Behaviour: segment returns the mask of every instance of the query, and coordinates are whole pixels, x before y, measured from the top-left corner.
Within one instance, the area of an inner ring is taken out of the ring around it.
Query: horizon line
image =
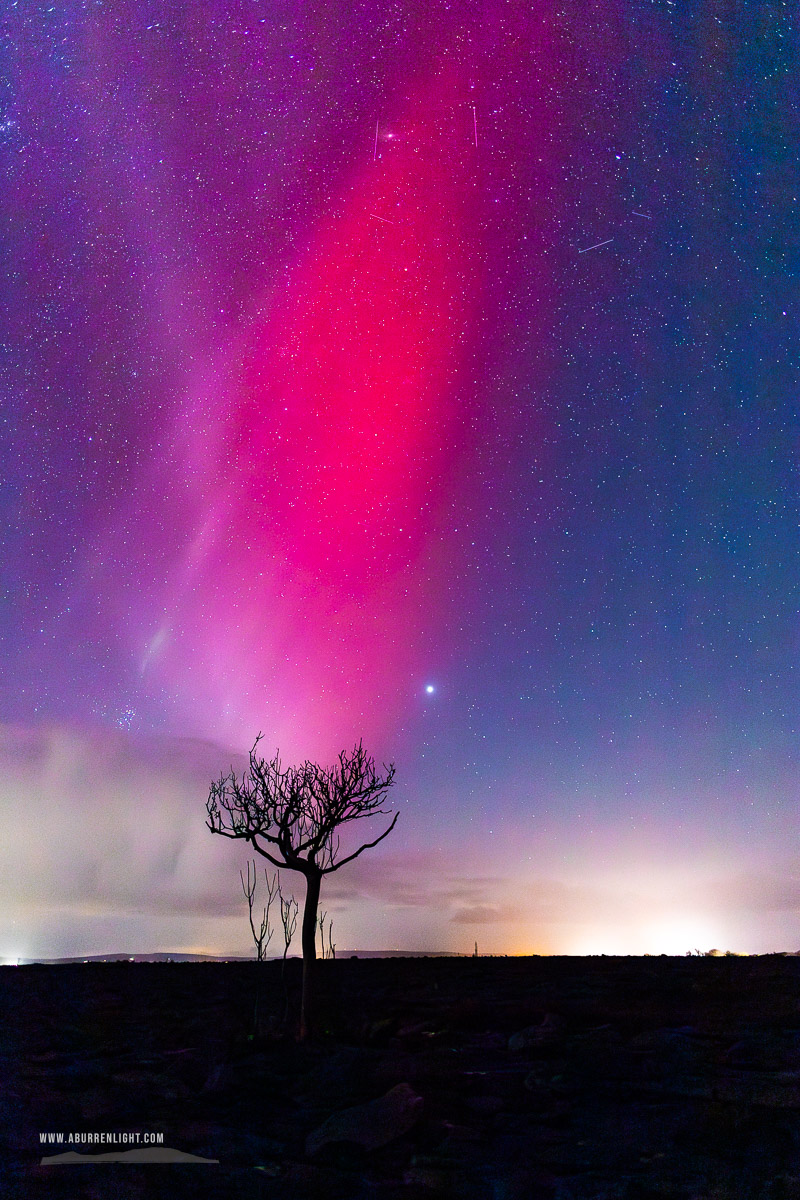
[[[778,950],[755,952],[712,949],[703,951],[619,953],[596,952],[584,954],[530,952],[524,953],[489,952],[477,953],[465,951],[388,949],[376,950],[347,950],[339,952],[331,959],[320,957],[317,961],[331,961],[364,958],[483,958],[588,958],[593,957],[620,958],[667,957],[674,958],[697,957],[767,957],[771,956],[790,957],[800,956],[800,950]],[[259,961],[255,956],[211,954],[213,953],[176,951],[170,952],[157,951],[133,954],[122,952],[112,952],[90,955],[75,955],[52,958],[38,957],[19,957],[0,960],[0,966],[65,965],[78,965],[98,963],[157,963],[194,962],[231,963],[283,962],[283,955],[274,955]],[[302,961],[302,955],[292,954],[286,956],[289,960]]]

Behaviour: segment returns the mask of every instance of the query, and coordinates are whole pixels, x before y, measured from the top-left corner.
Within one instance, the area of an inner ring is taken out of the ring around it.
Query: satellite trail
[[[579,249],[577,253],[581,254],[605,245],[611,243],[614,239],[607,239],[584,249]]]

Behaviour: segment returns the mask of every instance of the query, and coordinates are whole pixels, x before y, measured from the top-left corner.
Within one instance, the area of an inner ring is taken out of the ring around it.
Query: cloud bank
[[[209,781],[232,766],[241,771],[245,758],[210,742],[166,737],[137,738],[123,731],[50,725],[31,727],[0,725],[0,812],[4,833],[0,850],[0,957],[49,957],[118,951],[201,950],[218,953],[251,952],[238,874],[248,855],[246,846],[210,835],[205,823]],[[438,851],[403,842],[402,822],[391,842],[325,879],[322,905],[334,917],[339,948],[469,950],[476,936],[491,952],[638,953],[663,946],[676,953],[709,943],[737,949],[790,949],[800,907],[800,875],[748,870],[733,864],[728,873],[693,871],[648,878],[647,869],[601,878],[586,862],[570,878],[555,878],[551,861],[538,873],[500,855],[469,859],[457,844]],[[284,872],[284,884],[302,900],[303,886],[296,874]]]

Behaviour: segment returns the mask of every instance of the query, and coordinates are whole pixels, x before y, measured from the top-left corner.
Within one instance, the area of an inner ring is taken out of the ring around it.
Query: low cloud
[[[49,725],[32,728],[0,725],[0,910],[1,956],[36,945],[36,952],[83,953],[133,945],[138,950],[188,945],[248,950],[245,910],[237,871],[254,852],[246,845],[211,836],[205,824],[209,783],[222,772],[246,768],[246,756],[206,741],[161,737],[138,738],[122,731]],[[352,946],[459,947],[465,925],[488,927],[484,938],[521,949],[534,944],[578,954],[604,944],[605,932],[617,930],[617,946],[637,944],[630,930],[642,929],[641,944],[646,946],[650,925],[687,918],[686,948],[696,945],[693,920],[719,943],[743,948],[744,940],[782,944],[800,909],[800,875],[791,872],[721,871],[715,877],[701,864],[689,874],[673,875],[663,863],[659,874],[647,870],[644,856],[616,875],[593,878],[590,866],[573,882],[527,874],[525,867],[504,874],[507,865],[475,854],[475,872],[457,839],[446,849],[434,851],[415,847],[413,822],[399,822],[393,837],[324,879],[323,904]],[[353,838],[369,841],[385,827],[386,816],[354,827]],[[304,886],[297,874],[286,870],[281,882],[302,901]],[[359,845],[343,838],[343,855]]]
[[[5,905],[139,913],[226,914],[240,905],[231,883],[230,851],[224,857],[206,829],[205,801],[211,779],[231,766],[231,754],[206,742],[184,739],[135,739],[121,732],[51,726],[32,728],[0,726],[0,818],[4,832],[0,860],[0,897]]]
[[[747,911],[751,913],[800,913],[800,876],[753,872],[737,874],[728,879],[712,881],[696,890],[706,904],[725,911]]]
[[[245,757],[205,741],[170,738],[136,738],[122,731],[50,725],[33,728],[0,725],[0,816],[5,834],[0,851],[0,903],[29,912],[39,910],[82,918],[151,916],[213,918],[241,916],[243,902],[237,870],[253,853],[249,846],[209,835],[205,807],[210,781],[233,767],[240,772],[246,765]],[[331,911],[378,905],[397,911],[425,910],[447,920],[450,913],[484,912],[483,920],[501,920],[496,904],[505,880],[492,875],[447,874],[440,855],[412,849],[392,854],[381,847],[326,878],[324,902]],[[354,837],[373,838],[387,818],[354,827]],[[285,871],[281,877],[288,892],[304,886],[295,872]],[[262,866],[273,867],[258,857],[259,878]],[[353,848],[343,839],[342,855]]]
[[[450,919],[451,923],[472,925],[473,924],[489,924],[513,922],[521,919],[519,911],[507,906],[502,907],[477,906],[459,909]]]
[[[375,853],[369,858],[358,859],[348,866],[342,876],[332,874],[325,879],[325,896],[340,902],[368,900],[399,908],[425,908],[447,913],[454,904],[464,909],[476,908],[496,898],[498,892],[502,892],[508,882],[501,877],[481,875],[448,875],[441,855],[410,850],[401,854]]]

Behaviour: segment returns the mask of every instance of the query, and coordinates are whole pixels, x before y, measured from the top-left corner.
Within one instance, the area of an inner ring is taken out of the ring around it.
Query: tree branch
[[[285,860],[281,860],[277,859],[267,851],[260,847],[255,840],[255,834],[247,839],[255,850],[270,861],[274,865],[279,868],[282,867],[287,867],[291,869],[292,864]],[[237,837],[236,834],[227,836]]]
[[[330,873],[356,858],[366,849],[374,847],[386,837],[392,831],[400,813],[396,813],[392,821],[386,830],[377,838],[373,841],[364,844],[356,851],[338,862],[323,869],[323,874]]]

